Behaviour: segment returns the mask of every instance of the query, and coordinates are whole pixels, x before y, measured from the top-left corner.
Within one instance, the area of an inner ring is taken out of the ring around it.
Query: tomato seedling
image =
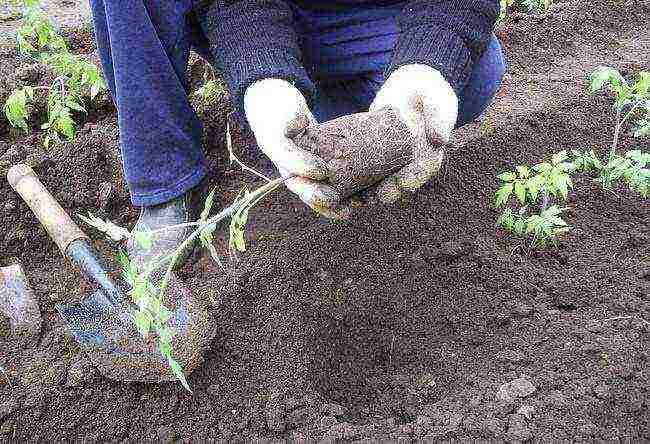
[[[508,171],[498,175],[500,186],[495,195],[495,207],[506,207],[497,221],[497,225],[519,236],[532,236],[532,246],[543,248],[550,243],[556,245],[557,238],[571,229],[562,216],[567,209],[550,202],[555,201],[562,202],[567,200],[568,194],[573,187],[573,176],[577,174],[596,174],[596,180],[608,189],[622,184],[644,197],[648,197],[650,190],[650,154],[637,149],[618,154],[618,147],[620,134],[625,123],[633,118],[637,119],[634,135],[639,138],[650,134],[650,73],[645,71],[638,74],[637,79],[634,83],[629,82],[615,69],[608,67],[599,67],[590,76],[590,89],[592,94],[607,88],[614,96],[614,107],[616,115],[613,141],[608,154],[603,161],[594,150],[584,151],[573,150],[569,153],[565,150],[555,153],[549,162],[543,162],[532,167],[523,165],[516,167],[516,171]]]

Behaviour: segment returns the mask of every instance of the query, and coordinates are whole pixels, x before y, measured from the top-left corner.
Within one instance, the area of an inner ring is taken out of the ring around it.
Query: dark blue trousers
[[[134,206],[146,206],[159,204],[179,196],[199,183],[206,174],[206,165],[201,146],[202,126],[188,100],[187,64],[190,48],[209,59],[208,44],[193,14],[193,0],[90,0],[93,13],[97,43],[106,80],[117,108],[125,176]],[[306,63],[319,89],[313,108],[314,114],[319,121],[366,110],[383,81],[382,72],[398,34],[395,9],[371,8],[321,15],[296,13]],[[458,127],[477,118],[493,100],[505,71],[505,62],[499,42],[494,37],[488,49],[476,64],[468,85],[460,97]],[[343,22],[354,24],[346,29]],[[369,25],[363,26],[364,16]],[[343,29],[344,35],[334,31]]]

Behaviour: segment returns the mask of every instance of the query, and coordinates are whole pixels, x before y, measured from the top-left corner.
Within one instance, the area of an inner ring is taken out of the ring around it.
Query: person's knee
[[[493,101],[501,86],[507,67],[506,60],[500,43],[496,36],[493,36],[481,58],[477,61],[472,72],[467,86],[459,98],[459,115],[456,127],[458,127],[477,119],[489,106]]]

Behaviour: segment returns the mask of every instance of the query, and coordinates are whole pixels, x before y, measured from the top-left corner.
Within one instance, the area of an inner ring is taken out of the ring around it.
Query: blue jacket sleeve
[[[386,71],[386,77],[401,66],[416,63],[428,65],[440,71],[458,95],[466,85],[474,63],[481,56],[490,40],[500,9],[500,0],[419,0],[409,2],[403,10],[399,18],[400,34],[391,61]]]
[[[224,77],[232,97],[236,111],[244,115],[243,99],[246,88],[256,81],[266,78],[278,78],[286,80],[295,85],[305,96],[309,104],[315,88],[302,64],[302,57],[294,24],[293,12],[287,2],[278,0],[253,0],[231,1],[217,0],[209,6],[200,19],[202,27],[210,42],[211,52],[218,69]]]

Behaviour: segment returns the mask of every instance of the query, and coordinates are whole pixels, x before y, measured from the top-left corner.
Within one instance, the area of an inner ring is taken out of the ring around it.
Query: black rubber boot
[[[132,231],[139,231],[143,232],[157,230],[162,228],[197,221],[203,206],[203,202],[205,195],[204,183],[183,195],[165,203],[141,208],[139,217]],[[127,251],[131,260],[140,265],[147,264],[154,260],[159,260],[173,253],[188,237],[197,227],[193,226],[166,230],[153,235],[153,247],[148,250],[142,248],[131,238],[127,244]],[[185,248],[175,265],[176,269],[180,268],[187,260],[197,243],[193,243]]]

